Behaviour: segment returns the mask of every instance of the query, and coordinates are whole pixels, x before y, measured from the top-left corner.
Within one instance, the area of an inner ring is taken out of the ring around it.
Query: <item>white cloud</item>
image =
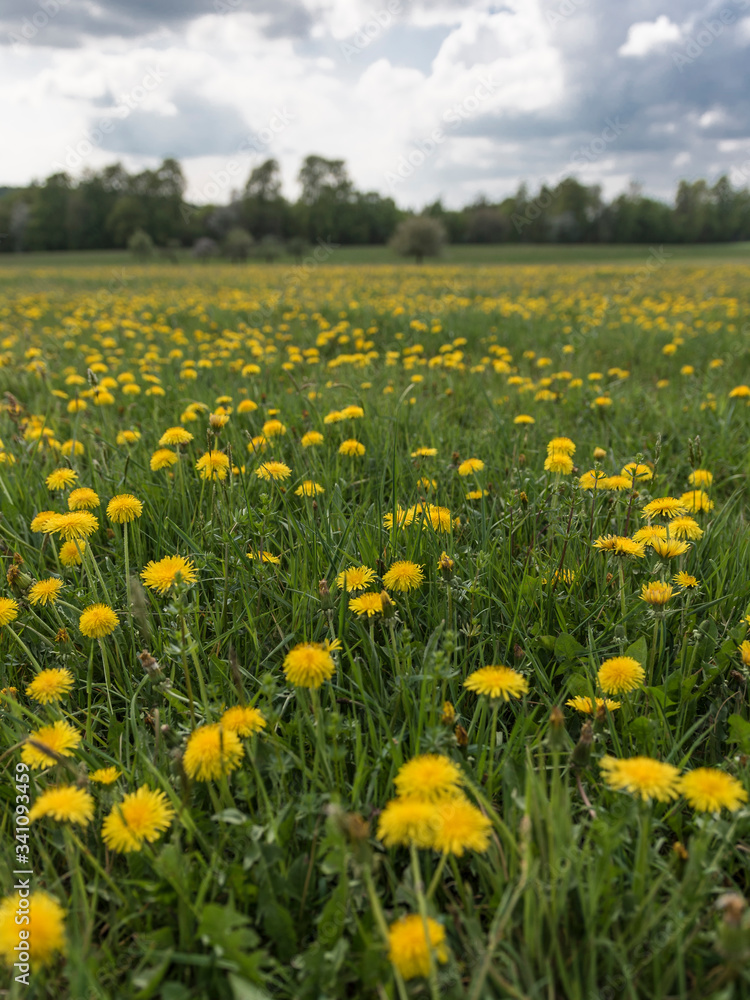
[[[638,22],[631,25],[629,29],[626,41],[618,50],[619,55],[627,57],[642,57],[656,50],[663,48],[673,42],[679,41],[682,37],[681,29],[665,15],[660,15],[654,22]]]

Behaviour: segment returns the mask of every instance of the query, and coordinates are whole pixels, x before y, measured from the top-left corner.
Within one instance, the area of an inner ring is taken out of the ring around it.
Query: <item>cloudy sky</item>
[[[716,177],[726,171],[736,183],[750,183],[750,0],[349,0],[2,0],[0,15],[0,184],[20,185],[63,168],[73,175],[120,160],[130,169],[152,166],[168,155],[180,158],[188,180],[188,197],[197,202],[226,202],[256,164],[273,155],[282,165],[286,195],[296,197],[299,163],[308,152],[345,160],[357,187],[392,195],[403,206],[420,207],[440,195],[447,206],[459,206],[482,194],[494,200],[512,192],[523,179],[535,187],[573,173],[586,183],[601,183],[608,197],[637,180],[648,193],[668,199],[680,178]]]

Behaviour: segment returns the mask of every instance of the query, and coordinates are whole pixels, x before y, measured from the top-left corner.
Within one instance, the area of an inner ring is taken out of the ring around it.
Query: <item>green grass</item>
[[[126,258],[29,260],[0,268],[0,394],[0,549],[5,597],[18,603],[0,628],[0,687],[6,688],[0,721],[6,749],[0,868],[5,896],[26,846],[35,884],[64,906],[67,950],[31,973],[35,997],[229,1000],[428,997],[547,1000],[740,998],[750,991],[749,806],[700,814],[683,795],[650,803],[607,785],[601,760],[644,755],[679,769],[718,768],[749,789],[748,622],[750,595],[747,498],[749,406],[733,389],[747,381],[749,272],[741,255],[708,263],[707,248],[682,248],[658,271],[640,272],[642,248],[539,248],[518,266],[506,247],[424,268],[357,261],[358,250],[291,278],[288,266],[136,266]],[[384,845],[379,823],[403,764],[430,752],[458,765],[466,794],[491,831],[464,852],[442,854],[429,847],[432,826],[418,828],[413,847]],[[685,494],[694,468],[711,470],[710,509],[695,512],[701,535],[670,562],[653,551],[621,559],[592,545],[601,535],[633,536],[649,499]],[[70,466],[102,502],[80,566],[61,564],[61,538],[29,527],[40,511],[67,509],[67,494],[44,484],[53,469]],[[191,775],[189,740],[234,704],[259,708],[267,726],[244,739],[239,767],[206,782]],[[175,813],[167,828],[129,854],[108,849],[101,828],[125,795],[144,785],[162,791]],[[16,773],[29,773],[31,802],[55,784],[77,784],[93,794],[94,817],[86,827],[36,818],[25,841],[16,841]],[[444,926],[447,952],[427,976],[404,980],[389,959],[388,927],[405,914],[427,915]],[[335,580],[349,566],[371,567],[376,594],[390,566],[402,559],[422,566],[425,580],[408,594],[390,588],[396,616],[358,617]],[[623,654],[643,666],[644,682],[617,697],[621,707],[589,719],[565,702],[602,695],[596,675],[603,660]],[[337,640],[334,671],[317,691],[293,686],[284,675],[284,658],[296,644]],[[58,718],[76,727],[81,744],[43,769],[16,772],[27,735]],[[463,686],[471,672],[494,663],[517,670],[529,690],[495,703]],[[142,585],[143,567],[176,552],[192,561],[198,579],[160,594]],[[59,703],[41,705],[24,692],[41,669],[69,669],[75,686]],[[578,477],[596,466],[611,476],[635,460],[653,473],[629,489],[586,490]],[[163,432],[181,424],[194,435],[170,470],[149,467]],[[99,641],[82,634],[79,615],[94,602],[114,608],[119,625]],[[698,587],[675,590],[663,610],[640,599],[643,584],[693,574]],[[574,473],[545,472],[548,441],[562,434],[575,441]],[[127,492],[143,501],[143,514],[125,528],[105,512],[110,498]],[[201,478],[195,465],[207,449],[221,450],[237,471],[214,481]],[[65,584],[56,604],[32,604],[32,582],[55,576]],[[292,470],[278,483],[255,475],[272,458]],[[91,784],[89,774],[110,765],[122,772],[114,785]],[[412,509],[414,522],[394,532],[383,523],[400,509]],[[0,917],[0,953],[12,946],[17,928]],[[210,425],[223,396],[232,412],[224,428]],[[260,441],[268,419],[282,420],[285,432]],[[359,458],[338,453],[350,438],[365,445]],[[295,492],[307,480],[325,488],[315,499]],[[464,477],[458,466],[472,456],[485,466]],[[348,406],[361,406],[365,415],[325,420]],[[320,445],[301,444],[311,429],[324,435]],[[262,551],[280,557],[277,564],[247,558]],[[450,511],[430,523],[428,503]],[[8,997],[30,995],[9,978]]]

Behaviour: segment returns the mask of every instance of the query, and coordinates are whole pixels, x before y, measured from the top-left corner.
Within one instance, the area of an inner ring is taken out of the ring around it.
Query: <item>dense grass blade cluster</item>
[[[0,275],[0,502],[0,720],[5,746],[0,952],[14,996],[24,994],[23,953],[37,997],[246,1000],[267,997],[638,998],[739,997],[749,990],[750,589],[747,496],[749,405],[747,269],[670,266],[646,279],[627,266],[570,267],[321,267],[290,287],[276,268],[134,271],[127,292],[105,290],[106,273],[88,268]],[[18,892],[17,871],[31,872],[30,897]]]

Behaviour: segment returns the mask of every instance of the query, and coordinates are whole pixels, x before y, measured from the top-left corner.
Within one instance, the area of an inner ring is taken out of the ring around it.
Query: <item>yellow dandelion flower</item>
[[[485,463],[481,460],[477,458],[469,458],[460,463],[457,470],[459,475],[465,477],[470,475],[475,472],[482,471],[485,467]]]
[[[238,768],[244,755],[244,748],[235,729],[225,729],[221,723],[199,726],[189,737],[183,758],[183,765],[188,776],[193,779],[203,782],[214,780]]]
[[[80,565],[82,561],[82,555],[85,551],[86,547],[86,542],[82,540],[78,541],[68,541],[63,544],[59,551],[59,559],[61,564],[65,567]]]
[[[528,682],[520,673],[504,665],[489,665],[473,671],[464,682],[463,686],[469,690],[492,699],[502,699],[507,702],[511,697],[519,698],[529,691]]]
[[[179,461],[179,457],[177,453],[168,448],[160,448],[152,453],[149,464],[152,471],[160,471],[166,468],[170,468]]]
[[[125,445],[131,445],[136,443],[141,437],[140,432],[135,430],[125,430],[118,432],[116,438],[116,444],[120,446]]]
[[[283,670],[288,682],[298,687],[317,688],[332,677],[335,671],[335,663],[331,655],[331,650],[336,647],[330,643],[305,642],[295,646],[287,653],[283,662]]]
[[[263,563],[267,563],[276,565],[280,564],[281,560],[279,556],[273,554],[263,549],[262,551],[256,552],[252,550],[247,553],[248,558],[261,561]]]
[[[684,589],[695,589],[700,585],[700,581],[694,576],[685,572],[678,572],[673,578],[673,582],[678,586]]]
[[[324,435],[317,431],[308,431],[301,439],[301,443],[304,448],[308,448],[322,444],[324,440]]]
[[[229,467],[229,460],[227,455],[220,451],[216,450],[212,450],[203,454],[198,460],[195,467],[199,472],[202,478],[208,480],[225,480]]]
[[[109,767],[98,769],[89,774],[89,781],[106,785],[112,784],[120,778],[122,772],[114,766]]]
[[[513,423],[517,425],[529,425],[535,423],[535,419],[529,415],[524,414],[520,414],[514,418]]]
[[[64,586],[63,581],[57,578],[52,577],[39,581],[32,585],[28,592],[28,600],[33,605],[39,604],[46,605],[48,602],[54,604]]]
[[[314,497],[325,492],[325,490],[323,486],[311,480],[305,480],[295,491],[295,495],[300,496]]]
[[[652,470],[648,465],[631,462],[624,466],[620,473],[624,476],[627,476],[632,482],[639,481],[649,481],[653,476]]]
[[[136,792],[125,795],[121,802],[113,807],[104,822],[102,829],[102,840],[109,849],[119,853],[127,853],[141,850],[145,843],[155,842],[171,824],[175,814],[164,792],[152,790],[146,786],[141,786]]]
[[[615,556],[624,557],[630,556],[641,558],[645,557],[645,549],[644,545],[626,536],[622,536],[609,535],[599,537],[592,543],[594,547],[601,551],[606,551]]]
[[[51,491],[60,491],[65,489],[72,485],[78,477],[78,473],[69,468],[61,468],[55,470],[49,474],[45,481],[48,489]]]
[[[366,593],[350,599],[348,605],[350,611],[359,615],[365,615],[369,618],[384,612],[383,592],[371,593]]]
[[[407,510],[397,507],[395,520],[398,527],[404,529],[415,521],[415,508],[410,508]],[[394,525],[394,517],[393,513],[389,513],[383,516],[383,524],[388,530],[392,530]]]
[[[750,640],[744,640],[738,647],[738,651],[740,654],[744,666],[750,666]]]
[[[579,477],[579,484],[582,489],[591,489],[595,490],[602,489],[604,484],[608,478],[603,471],[590,470]]]
[[[93,489],[86,487],[81,487],[71,491],[68,497],[68,507],[70,511],[92,509],[100,505],[100,500],[98,495]]]
[[[141,578],[146,586],[163,595],[174,586],[178,579],[187,586],[193,584],[198,578],[196,569],[192,561],[179,555],[166,556],[157,561],[150,561],[141,573]]]
[[[600,687],[607,694],[616,694],[625,693],[642,686],[645,680],[645,671],[639,662],[631,656],[618,656],[603,661],[597,675]]]
[[[403,917],[391,924],[388,930],[389,960],[405,980],[428,976],[430,972],[430,951],[436,963],[445,964],[448,960],[448,954],[445,942],[446,933],[444,927],[432,918],[427,917],[427,931],[422,917],[417,914]]]
[[[672,497],[661,497],[653,500],[644,506],[642,510],[642,516],[647,518],[660,517],[665,517],[669,519],[686,513],[686,506],[683,500]]]
[[[114,497],[110,500],[107,506],[107,516],[115,523],[129,523],[142,516],[143,508],[143,502],[131,494],[122,494]]]
[[[79,619],[79,627],[82,634],[90,638],[101,638],[112,633],[119,623],[119,618],[112,608],[105,604],[100,603],[91,605],[84,609]]]
[[[355,405],[350,405],[341,410],[341,416],[345,419],[359,419],[364,417],[364,410],[361,406]]]
[[[584,714],[592,715],[596,714],[601,709],[605,707],[609,711],[614,711],[621,708],[621,703],[613,700],[597,698],[593,699],[585,696],[577,696],[566,701],[566,705]]]
[[[251,706],[239,706],[231,707],[224,712],[221,718],[221,724],[224,729],[234,731],[243,737],[247,737],[265,728],[267,724],[265,717],[259,710]]]
[[[260,479],[278,481],[288,479],[291,475],[291,470],[285,463],[277,461],[269,461],[261,464],[254,472]]]
[[[710,487],[713,482],[713,474],[709,470],[701,469],[696,469],[688,476],[688,482],[690,486],[697,488]]]
[[[696,489],[682,494],[680,499],[686,511],[695,512],[707,512],[715,508],[714,502],[704,490]]]
[[[562,452],[550,452],[544,462],[544,469],[555,474],[564,475],[568,475],[572,474],[574,466],[572,458],[569,455]]]
[[[18,602],[11,598],[0,597],[0,627],[8,624],[17,618],[18,612]]]
[[[615,790],[626,791],[646,801],[656,800],[662,802],[667,802],[677,797],[679,793],[679,772],[678,768],[645,756],[638,756],[627,759],[617,759],[604,756],[599,765],[608,786]]]
[[[161,436],[158,442],[160,448],[171,447],[188,444],[194,439],[194,435],[182,426],[175,426],[167,429]]]
[[[71,691],[74,685],[74,677],[68,669],[62,668],[48,668],[39,672],[34,679],[26,688],[26,695],[42,704],[49,704],[60,700]]]
[[[23,899],[19,891],[0,900],[0,955],[7,966],[12,967],[16,963],[30,964],[32,969],[49,964],[57,954],[66,952],[65,923],[65,911],[53,897],[43,891],[33,891]],[[19,949],[19,929],[23,929],[28,935],[27,939],[29,946],[27,950]],[[20,928],[16,919],[18,913],[24,913],[29,920]]]
[[[550,440],[547,445],[548,456],[554,453],[560,453],[571,456],[576,452],[576,444],[569,437],[557,437]]]
[[[279,419],[272,419],[265,422],[262,429],[264,436],[269,439],[272,437],[285,435],[287,430],[286,426]]]
[[[50,725],[43,727],[30,733],[21,751],[21,760],[33,770],[45,767],[49,767],[56,763],[59,756],[67,757],[72,755],[72,751],[81,743],[81,737],[80,732],[68,723],[59,720]]]
[[[37,533],[46,531],[46,524],[49,519],[54,516],[56,512],[52,511],[42,511],[33,518],[30,524],[30,531]]]
[[[431,846],[434,850],[460,857],[468,850],[481,853],[488,850],[492,825],[490,819],[463,796],[455,796],[436,803],[435,808],[433,837]]]
[[[355,439],[348,439],[343,441],[338,450],[338,453],[343,456],[354,457],[365,455],[365,446],[360,442]]]
[[[73,785],[62,785],[48,789],[38,796],[29,812],[29,823],[43,817],[50,817],[59,822],[67,822],[85,826],[90,822],[94,813],[94,799],[88,792]]]
[[[463,777],[460,767],[448,757],[438,754],[422,754],[408,761],[401,766],[394,780],[394,784],[399,797],[429,802],[434,802],[447,797],[454,797],[459,794],[463,783]]]
[[[375,572],[370,568],[366,566],[354,566],[340,572],[336,578],[336,584],[338,589],[353,592],[360,590],[364,590],[376,577]]]
[[[651,542],[652,549],[663,559],[670,559],[685,554],[690,548],[689,543],[673,538],[654,538]]]
[[[693,518],[687,515],[681,515],[673,519],[670,523],[670,535],[679,539],[699,540],[704,534],[703,530]]]
[[[422,800],[407,798],[396,798],[388,802],[379,817],[377,835],[386,847],[405,846],[414,845],[421,848],[431,848],[434,839],[435,821],[435,807],[433,803]]]
[[[66,513],[55,513],[46,519],[43,529],[45,533],[56,534],[65,540],[70,541],[87,538],[100,527],[96,517],[87,511],[75,511]]]
[[[424,574],[421,566],[407,560],[394,562],[383,577],[383,582],[386,588],[400,592],[407,592],[420,586],[424,580]]]
[[[429,447],[420,447],[411,453],[411,458],[424,457],[432,457],[436,456],[438,452],[437,448]]]
[[[427,504],[423,509],[423,516],[422,525],[423,529],[430,527],[435,531],[441,533],[447,533],[451,531],[452,523],[452,515],[448,508],[431,504]]]
[[[748,793],[738,780],[725,772],[715,768],[702,767],[689,771],[679,779],[678,789],[695,811],[718,813],[724,808],[730,811],[735,811],[748,801]]]
[[[667,528],[662,525],[647,525],[635,531],[632,537],[635,542],[644,544],[648,546],[656,539],[667,539]]]
[[[647,584],[643,583],[640,598],[640,599],[650,604],[658,606],[664,606],[670,600],[673,595],[673,589],[671,585],[658,581],[653,581]]]

